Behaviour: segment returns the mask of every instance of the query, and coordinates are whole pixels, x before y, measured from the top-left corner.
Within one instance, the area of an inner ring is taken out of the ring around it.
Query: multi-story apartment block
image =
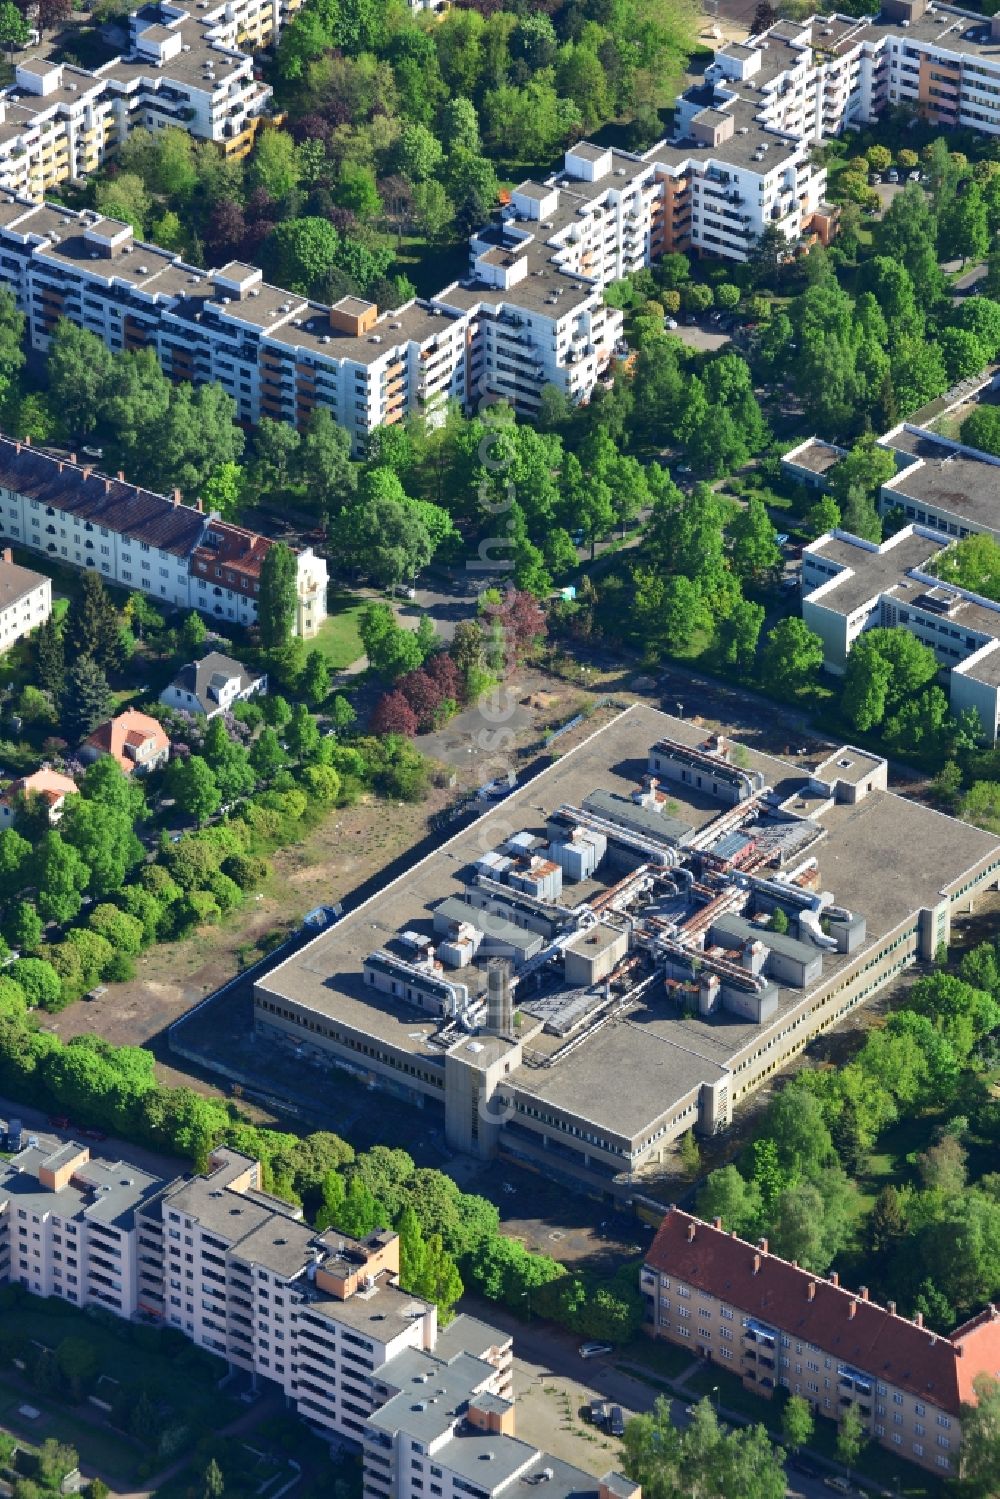
[[[52,607],[51,581],[47,576],[15,564],[11,549],[7,547],[0,550],[0,652],[5,650],[29,634],[49,618]]]
[[[961,1405],[975,1402],[974,1379],[983,1372],[994,1376],[1000,1364],[1000,1311],[992,1305],[945,1337],[926,1328],[919,1312],[912,1320],[900,1315],[892,1301],[885,1308],[871,1301],[866,1287],[855,1293],[840,1285],[837,1273],[822,1277],[770,1253],[766,1239],[754,1245],[723,1231],[720,1218],[709,1224],[671,1207],[647,1253],[641,1276],[648,1332],[734,1373],[756,1394],[770,1398],[779,1387],[808,1400],[818,1414],[836,1421],[853,1405],[869,1437],[899,1456],[946,1477],[960,1475]]]
[[[474,1493],[488,1499],[516,1477],[545,1483],[556,1499],[642,1499],[638,1487],[612,1472],[599,1481],[515,1438],[511,1338],[468,1315],[439,1330],[436,1308],[399,1287],[399,1236],[383,1230],[357,1241],[333,1229],[317,1232],[302,1221],[301,1212],[262,1190],[259,1163],[230,1149],[216,1149],[203,1176],[165,1181],[120,1162],[92,1161],[86,1145],[34,1142],[0,1170],[0,1279],[81,1307],[100,1305],[120,1316],[157,1319],[284,1395],[289,1406],[320,1433],[364,1448],[365,1494],[372,1499],[401,1499],[423,1491],[445,1499]]]
[[[96,570],[110,583],[146,593],[166,607],[194,608],[217,621],[248,626],[256,620],[261,564],[273,541],[202,513],[200,500],[195,506],[182,505],[179,490],[170,498],[127,483],[121,475],[113,479],[75,461],[52,458],[32,448],[29,442],[15,442],[0,436],[0,535],[61,564]],[[297,552],[297,632],[307,638],[315,633],[326,616],[326,562],[307,548]]]
[[[824,203],[825,171],[810,160],[812,145],[899,102],[911,101],[938,122],[994,131],[993,23],[919,0],[889,0],[878,20],[834,16],[780,22],[759,37],[721,47],[701,82],[678,97],[675,135],[639,156],[578,142],[549,179],[521,183],[497,219],[471,236],[469,275],[430,298],[380,315],[376,305],[348,295],[331,308],[265,283],[257,268],[236,263],[206,273],[155,246],[135,242],[129,226],[29,201],[68,176],[84,175],[135,125],[179,124],[235,155],[249,150],[269,94],[255,79],[247,47],[271,39],[291,9],[276,0],[244,0],[214,8],[162,0],[130,17],[130,52],[91,75],[31,59],[18,66],[18,93],[0,99],[0,275],[27,314],[30,345],[43,353],[59,315],[88,328],[115,350],[151,347],[172,378],[220,383],[235,399],[239,420],[252,424],[265,415],[302,426],[318,406],[330,410],[360,456],[373,429],[419,413],[435,420],[449,398],[471,409],[479,399],[507,398],[528,419],[537,413],[541,387],[553,383],[573,401],[585,401],[610,363],[622,331],[622,314],[603,305],[602,288],[669,251],[695,251],[743,261],[765,230],[774,229],[792,247],[834,233],[836,213]]]

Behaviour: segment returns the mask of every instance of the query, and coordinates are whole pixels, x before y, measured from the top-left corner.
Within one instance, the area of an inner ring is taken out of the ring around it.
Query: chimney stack
[[[200,496],[196,498],[195,507],[198,513],[203,513],[203,503]]]
[[[849,1305],[848,1314],[849,1320],[853,1320],[856,1315],[857,1307],[857,1301],[852,1299]]]
[[[862,1301],[867,1302],[869,1298],[869,1289],[866,1285],[859,1288],[859,1296]]]
[[[887,1304],[889,1313],[892,1317],[896,1315],[896,1302],[891,1300]]]
[[[810,1281],[807,1287],[807,1299],[811,1302],[815,1299],[816,1289],[816,1281]]]
[[[768,1240],[766,1237],[762,1237],[759,1241],[759,1247],[763,1254],[768,1254]]]
[[[835,1287],[839,1287],[839,1274],[835,1271],[831,1271],[829,1274],[830,1283]]]
[[[687,1226],[687,1240],[689,1243],[694,1241],[696,1234],[696,1226],[694,1222],[689,1222]]]
[[[73,451],[69,456],[69,460],[74,466],[77,462],[77,454]]]
[[[181,501],[181,492],[178,488],[174,488],[171,496],[173,505],[176,507],[180,505]]]
[[[753,1259],[753,1273],[756,1277],[760,1270],[762,1261],[760,1253],[755,1253]]]
[[[118,481],[124,483],[125,481],[125,475],[124,471],[119,470],[117,473],[117,477]]]
[[[918,1311],[914,1313],[913,1322],[919,1328],[923,1328],[923,1316],[922,1312]]]
[[[26,434],[23,440],[25,446],[30,448],[32,444],[31,436]]]
[[[722,1230],[722,1218],[719,1216],[717,1216],[713,1219],[712,1224],[713,1228],[717,1230]]]
[[[106,477],[104,481],[105,487],[105,492],[110,494],[111,484],[111,480]]]

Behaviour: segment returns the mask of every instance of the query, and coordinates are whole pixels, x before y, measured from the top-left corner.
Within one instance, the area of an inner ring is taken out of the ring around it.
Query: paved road
[[[675,1384],[683,1392],[676,1396],[665,1386],[657,1390],[648,1371],[642,1370],[642,1379],[631,1376],[626,1363],[613,1357],[582,1360],[578,1352],[579,1338],[544,1323],[524,1323],[502,1308],[473,1296],[464,1297],[460,1309],[510,1332],[514,1338],[515,1387],[519,1393],[552,1378],[570,1380],[594,1398],[601,1398],[622,1406],[626,1414],[650,1411],[659,1394],[670,1400],[672,1422],[681,1429],[688,1423],[687,1408],[692,1399],[683,1393],[684,1383],[700,1368],[700,1360],[694,1359]],[[830,1491],[821,1480],[790,1474],[786,1494],[789,1499],[829,1499]],[[734,1424],[744,1424],[746,1418],[723,1407],[720,1415]],[[823,1471],[840,1471],[830,1464]],[[822,1459],[816,1459],[816,1467],[822,1466]]]

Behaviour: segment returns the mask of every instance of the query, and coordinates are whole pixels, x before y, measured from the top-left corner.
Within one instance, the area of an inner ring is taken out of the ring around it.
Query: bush
[[[59,975],[51,962],[37,958],[20,958],[8,967],[7,974],[18,986],[29,1006],[49,1010],[61,1008],[62,986]]]
[[[119,952],[128,956],[134,956],[140,952],[144,944],[145,938],[143,923],[137,917],[110,904],[100,904],[91,911],[88,921],[89,928],[104,938]]]
[[[223,860],[222,872],[227,876],[245,893],[252,891],[265,881],[270,872],[270,867],[265,859],[248,854],[234,854]]]

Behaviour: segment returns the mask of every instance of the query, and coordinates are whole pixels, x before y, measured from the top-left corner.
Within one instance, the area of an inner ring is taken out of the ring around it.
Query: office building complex
[[[262,561],[273,541],[202,512],[200,500],[195,506],[182,505],[179,490],[170,498],[97,472],[92,465],[50,457],[29,445],[0,436],[0,535],[61,564],[96,570],[109,582],[145,593],[164,606],[194,609],[217,621],[248,626],[256,620]],[[297,596],[295,632],[307,639],[314,634],[326,616],[327,564],[308,547],[297,552]]]
[[[804,550],[802,569],[802,620],[823,640],[825,668],[842,675],[852,645],[864,629],[902,627],[933,650],[947,676],[952,710],[976,709],[986,737],[995,742],[1000,724],[1000,604],[936,578],[930,568],[946,549],[946,542],[922,525],[905,527],[879,546],[840,531],[826,534]]]
[[[613,1190],[654,1172],[681,1133],[724,1130],[742,1098],[916,959],[930,959],[948,935],[952,917],[1000,879],[1000,840],[887,791],[885,761],[847,746],[811,771],[710,738],[693,725],[636,705],[410,870],[254,983],[255,1026],[259,1039],[340,1068],[425,1108],[441,1109],[448,1143],[482,1157],[508,1156],[567,1179]],[[934,857],[898,859],[892,882],[883,875],[888,850],[934,849]],[[771,925],[778,906],[788,919],[785,933]]]
[[[642,1499],[636,1486],[612,1472],[599,1481],[515,1438],[510,1336],[466,1315],[439,1330],[436,1308],[399,1287],[399,1236],[384,1230],[357,1241],[332,1229],[318,1232],[302,1221],[300,1211],[261,1190],[259,1163],[230,1149],[216,1149],[203,1176],[165,1181],[124,1163],[91,1159],[87,1146],[34,1141],[0,1168],[0,1278],[81,1307],[99,1306],[121,1317],[159,1320],[254,1378],[282,1391],[288,1404],[322,1434],[363,1446],[366,1497],[399,1499],[422,1491],[445,1499],[472,1492],[490,1498],[514,1479],[542,1483],[559,1499]]]
[[[992,1305],[945,1337],[924,1327],[919,1312],[912,1320],[899,1315],[893,1302],[884,1307],[872,1302],[865,1286],[855,1293],[840,1285],[837,1273],[822,1277],[769,1252],[767,1239],[753,1245],[723,1231],[719,1218],[711,1225],[671,1207],[647,1253],[641,1276],[647,1331],[738,1375],[752,1392],[770,1398],[779,1387],[808,1400],[818,1414],[838,1422],[848,1407],[855,1407],[867,1436],[898,1455],[944,1476],[959,1477],[962,1403],[975,1403],[974,1379],[984,1373],[994,1376],[1000,1364],[1000,1312]]]

